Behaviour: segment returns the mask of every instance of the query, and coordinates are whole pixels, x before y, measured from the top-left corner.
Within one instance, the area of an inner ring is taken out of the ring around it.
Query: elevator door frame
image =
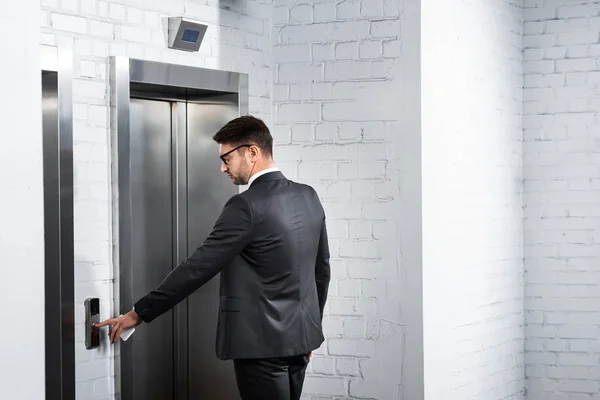
[[[45,391],[47,399],[75,400],[75,329],[74,280],[73,155],[72,90],[72,53],[69,49],[46,45],[40,45],[40,72],[42,76],[42,122],[43,158],[45,257],[44,277],[45,319],[44,323],[45,337]],[[47,91],[48,86],[52,92]]]
[[[218,92],[225,94],[237,94],[239,115],[248,114],[248,78],[246,74],[134,59],[113,55],[110,60],[112,159],[112,190],[114,194],[113,209],[113,274],[114,278],[113,291],[114,304],[113,315],[119,315],[130,311],[134,301],[132,280],[133,274],[131,252],[131,224],[130,155],[130,99],[137,96],[136,91],[132,91],[132,87],[167,87],[172,94],[166,96],[162,93],[147,93],[148,99],[178,102],[186,98],[193,102],[193,93]],[[132,399],[131,393],[126,393],[133,388],[123,387],[122,382],[134,376],[133,357],[122,357],[120,345],[115,347],[115,392],[120,394],[122,399]],[[175,375],[179,376],[177,369],[187,369],[186,361],[180,357],[179,362],[175,367]],[[176,392],[187,396],[187,383],[185,387],[175,387]],[[173,123],[181,120],[181,115],[173,115]],[[186,353],[188,349],[179,349],[178,354]],[[178,223],[186,215],[177,215]],[[181,312],[181,307],[175,307],[174,313]],[[177,249],[178,254],[183,249]]]

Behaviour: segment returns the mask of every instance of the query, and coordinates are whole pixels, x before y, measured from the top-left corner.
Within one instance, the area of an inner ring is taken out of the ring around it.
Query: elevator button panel
[[[100,308],[99,299],[91,297],[92,298],[88,298],[84,301],[85,311],[85,343],[86,349],[93,349],[99,347],[100,343],[100,338],[99,329],[94,325],[100,322]]]

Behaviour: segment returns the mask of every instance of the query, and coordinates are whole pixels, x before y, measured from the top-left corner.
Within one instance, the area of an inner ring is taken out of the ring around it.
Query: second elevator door
[[[142,99],[131,99],[131,147],[132,239],[131,243],[133,298],[137,299],[156,287],[174,267],[197,248],[210,232],[225,202],[238,190],[220,170],[218,146],[211,138],[221,126],[239,114],[235,99],[219,96],[219,100],[201,99],[197,103],[171,102]],[[134,336],[129,351],[125,350],[129,343],[124,345],[123,357],[133,357],[133,373],[122,377],[123,399],[155,399],[166,400],[239,399],[231,363],[218,360],[215,355],[215,338],[219,296],[217,276],[175,308],[141,329]]]

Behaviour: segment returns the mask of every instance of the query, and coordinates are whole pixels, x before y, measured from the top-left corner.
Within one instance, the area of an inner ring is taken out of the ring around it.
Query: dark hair
[[[246,144],[253,144],[260,148],[267,156],[272,156],[273,139],[267,126],[262,120],[252,116],[248,115],[233,119],[226,124],[213,136],[213,140],[220,144],[228,144],[235,147]]]

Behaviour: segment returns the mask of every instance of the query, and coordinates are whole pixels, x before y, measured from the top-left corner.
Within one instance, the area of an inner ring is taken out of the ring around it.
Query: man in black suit
[[[229,122],[213,138],[220,146],[221,169],[237,185],[250,185],[246,191],[231,198],[224,207],[210,234],[195,252],[172,271],[157,288],[136,302],[133,310],[123,316],[102,322],[97,327],[111,325],[111,343],[117,341],[123,330],[153,320],[173,307],[221,271],[219,316],[217,334],[217,356],[222,360],[233,359],[237,383],[242,399],[292,400],[300,398],[306,367],[316,349],[323,343],[322,321],[330,277],[329,252],[324,210],[315,191],[309,186],[290,181],[274,166],[272,156],[272,136],[262,120],[245,115]]]

